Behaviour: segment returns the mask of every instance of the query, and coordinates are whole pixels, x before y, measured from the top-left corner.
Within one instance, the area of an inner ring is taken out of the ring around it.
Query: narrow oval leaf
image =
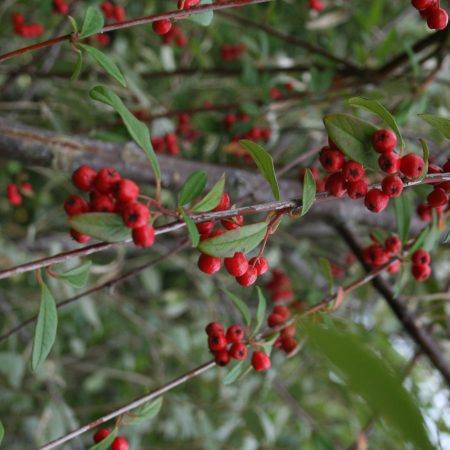
[[[226,232],[221,235],[201,241],[198,247],[201,252],[212,256],[223,257],[232,257],[237,252],[247,253],[254,249],[263,239],[266,233],[268,225],[265,221],[259,223],[240,227],[240,228]]]
[[[155,417],[159,412],[162,406],[163,402],[163,397],[160,397],[155,400],[147,403],[142,406],[133,412],[128,414],[125,424],[134,426],[139,425]]]
[[[4,426],[3,425],[1,421],[0,422],[0,444],[1,444],[4,438],[5,432]]]
[[[207,12],[198,14],[194,14],[188,18],[192,21],[203,26],[209,26],[214,18],[214,14],[212,10]],[[200,5],[203,5],[212,4],[212,0],[202,0]]]
[[[332,141],[337,145],[339,149],[351,159],[358,162],[366,167],[378,170],[377,155],[372,149],[371,140],[373,135],[377,128],[368,122],[362,120],[347,114],[333,114],[325,116],[324,120],[324,124],[328,134]]]
[[[40,367],[47,357],[54,343],[56,337],[58,318],[56,304],[52,294],[46,285],[42,282],[41,287],[41,294],[40,309],[34,334],[32,350],[32,370],[35,371]]]
[[[116,214],[110,213],[102,213],[97,212],[93,213],[85,213],[73,216],[69,218],[70,226],[81,233],[86,234],[94,238],[107,242],[117,242],[126,240],[131,238],[131,230],[125,226],[121,217]]]
[[[126,79],[116,64],[104,53],[94,47],[84,44],[79,44],[79,46],[89,53],[100,66],[104,68],[106,72],[118,81],[122,86],[126,87],[127,85]]]
[[[419,140],[422,146],[423,152],[423,158],[425,162],[425,168],[422,174],[418,179],[418,181],[420,181],[424,179],[427,176],[429,163],[429,149],[427,144],[423,139],[419,138]]]
[[[302,206],[301,211],[302,216],[306,214],[315,202],[316,192],[316,183],[311,171],[309,168],[306,168],[303,184]]]
[[[225,182],[225,175],[222,175],[221,177],[215,184],[208,194],[201,200],[193,206],[192,211],[195,212],[205,212],[210,211],[215,208],[219,204],[222,194],[224,190]]]
[[[190,175],[185,182],[181,190],[178,203],[180,205],[185,205],[189,203],[202,193],[206,186],[208,178],[208,176],[206,172],[202,170],[197,170]]]
[[[246,325],[249,326],[251,325],[251,314],[249,309],[247,305],[238,297],[236,295],[225,289],[224,290],[231,300],[235,306],[241,314]]]
[[[104,20],[103,15],[99,9],[93,6],[88,6],[86,13],[80,34],[79,38],[83,39],[95,34],[99,33],[103,28],[104,24]]]
[[[63,281],[72,286],[76,288],[80,288],[86,285],[87,281],[88,281],[90,268],[92,264],[89,260],[87,262],[60,275],[59,280]]]
[[[111,106],[120,116],[124,123],[129,133],[138,146],[144,151],[148,158],[155,174],[158,183],[160,182],[161,176],[159,163],[150,141],[150,135],[148,129],[145,124],[138,120],[126,107],[118,96],[111,90],[103,86],[97,86],[90,91],[91,98]]]
[[[264,177],[270,185],[275,199],[279,200],[280,196],[278,183],[275,171],[273,160],[270,154],[261,146],[251,141],[247,140],[241,140],[240,144],[244,146],[247,150],[255,162],[258,168]]]
[[[435,115],[425,114],[419,114],[419,117],[428,123],[434,128],[440,132],[446,139],[450,139],[450,119],[448,118],[440,117]]]
[[[319,260],[325,279],[329,285],[330,291],[333,289],[334,285],[334,277],[333,277],[331,265],[328,259],[321,257]]]
[[[412,210],[411,202],[406,192],[402,194],[402,195],[394,199],[394,206],[396,218],[398,234],[403,243],[406,241],[409,235],[410,226],[411,222],[411,208]]]
[[[405,148],[405,144],[399,128],[394,118],[391,114],[380,102],[360,97],[354,97],[350,99],[349,98],[348,103],[352,106],[363,108],[370,111],[374,113],[387,123],[392,130],[396,133],[400,143],[401,148]]]
[[[88,450],[105,450],[109,449],[112,443],[116,437],[118,432],[118,428],[114,428],[111,432],[106,438],[95,445],[89,448]]]
[[[227,385],[231,384],[236,381],[239,376],[240,376],[244,369],[246,362],[247,361],[243,360],[238,362],[237,363],[226,375],[223,380],[223,385]]]
[[[258,332],[265,320],[266,308],[266,303],[267,305],[266,299],[260,287],[258,286],[257,285],[258,299],[258,304],[256,316],[256,324],[255,329],[254,329],[252,334],[254,335]]]
[[[83,56],[81,51],[77,51],[77,60],[74,71],[73,72],[71,76],[71,80],[77,80],[81,72],[82,68],[83,60]]]
[[[200,234],[196,226],[196,225],[190,217],[186,214],[185,210],[182,208],[180,208],[184,220],[192,243],[192,247],[196,247],[199,245],[200,239]]]

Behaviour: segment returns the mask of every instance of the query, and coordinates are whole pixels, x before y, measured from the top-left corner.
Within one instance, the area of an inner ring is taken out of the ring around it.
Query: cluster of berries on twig
[[[121,436],[118,436],[112,441],[111,446],[111,450],[129,450],[129,445],[128,441],[125,437]],[[105,439],[110,435],[110,431],[105,428],[101,428],[103,429],[100,429],[94,434],[93,439],[94,443],[97,444],[101,442]]]
[[[18,206],[22,204],[23,200],[23,196],[28,196],[28,197],[33,195],[33,188],[30,182],[23,182],[19,184],[10,182],[6,188],[6,196],[8,201],[10,205],[14,206]]]
[[[445,9],[440,6],[440,0],[411,0],[412,6],[418,10],[422,18],[424,18],[427,22],[428,28],[436,30],[442,30],[446,28],[448,24],[448,13]]]
[[[21,14],[17,13],[12,15],[12,21],[14,32],[18,35],[22,37],[29,38],[40,36],[44,33],[45,29],[43,25],[38,23],[34,23],[26,24],[25,21],[25,17]]]

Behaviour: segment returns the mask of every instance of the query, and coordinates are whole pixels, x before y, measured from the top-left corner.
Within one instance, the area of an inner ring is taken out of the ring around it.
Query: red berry
[[[116,21],[117,22],[121,22],[125,21],[126,15],[124,7],[121,5],[115,5],[114,8],[113,12],[113,16]]]
[[[236,281],[242,286],[247,287],[254,284],[256,281],[258,274],[257,276],[257,271],[254,267],[250,266],[249,266],[247,270],[242,276],[238,277],[236,277]]]
[[[387,206],[389,202],[389,197],[379,189],[373,188],[366,193],[365,200],[365,205],[371,212],[378,213],[384,210]]]
[[[229,195],[227,192],[223,192],[220,200],[218,205],[217,205],[215,209],[213,209],[214,212],[226,210],[230,208],[231,204],[231,200]]]
[[[417,213],[422,221],[424,221],[428,222],[432,220],[432,211],[431,207],[427,204],[423,203],[417,206]]]
[[[283,316],[272,312],[268,317],[267,319],[267,323],[270,328],[273,328],[283,324],[285,322],[285,318]]]
[[[412,254],[412,261],[414,265],[427,265],[430,263],[431,259],[429,252],[424,249],[419,249]]]
[[[120,202],[125,203],[132,202],[136,201],[139,195],[140,190],[138,185],[131,180],[127,179],[121,179],[114,187],[114,194],[116,198]]]
[[[387,153],[392,152],[397,144],[397,138],[395,133],[390,130],[386,129],[381,129],[376,131],[373,135],[372,140],[372,145],[376,152],[381,153]]]
[[[412,0],[411,2],[413,7],[419,10],[424,10],[428,8],[434,4],[434,0]]]
[[[112,18],[114,13],[114,5],[109,1],[104,1],[101,6],[101,8],[103,12],[107,18]]]
[[[286,320],[290,317],[291,313],[288,307],[287,307],[283,305],[278,305],[273,308],[272,313],[280,315],[285,320]]]
[[[83,234],[74,229],[70,229],[70,233],[73,239],[78,242],[83,244],[84,243],[88,242],[91,238],[90,236]]]
[[[413,179],[417,178],[422,175],[425,168],[425,163],[423,159],[419,155],[415,154],[409,154],[402,157],[400,163],[400,171],[408,178]]]
[[[20,205],[22,203],[23,199],[19,191],[17,184],[13,183],[9,183],[7,186],[6,193],[8,201],[11,205],[16,206]]]
[[[152,27],[154,32],[159,35],[163,35],[168,33],[171,30],[172,26],[172,22],[168,19],[162,19],[154,22],[153,21]]]
[[[412,273],[415,279],[420,282],[427,280],[430,276],[432,271],[430,266],[425,264],[421,265],[413,265],[412,268]]]
[[[126,226],[133,229],[142,227],[145,225],[147,225],[150,217],[150,213],[148,207],[143,204],[139,203],[128,203],[123,207],[122,214],[123,221]]]
[[[388,153],[381,154],[378,160],[379,167],[385,172],[389,174],[393,174],[399,171],[400,163],[400,156],[395,152],[390,152]]]
[[[444,172],[450,172],[450,159],[448,159],[444,165],[442,167]]]
[[[243,328],[239,325],[233,325],[227,329],[226,336],[228,342],[234,343],[241,342],[244,337],[244,332]]]
[[[116,206],[114,202],[109,195],[98,194],[94,195],[92,200],[90,204],[92,210],[96,212],[115,212]]]
[[[94,443],[98,443],[100,442],[109,436],[110,432],[108,429],[100,429],[94,434],[93,439]]]
[[[435,187],[431,193],[427,196],[428,203],[431,208],[438,208],[447,204],[448,200],[448,196],[445,190],[439,187]]]
[[[72,179],[73,184],[80,190],[83,191],[88,192],[92,190],[97,174],[97,172],[89,166],[83,165],[73,172]]]
[[[224,119],[224,124],[227,129],[229,129],[237,122],[237,118],[236,115],[232,114],[227,114]]]
[[[297,342],[294,338],[290,337],[285,337],[281,339],[281,348],[288,354],[292,352],[297,346]]]
[[[85,213],[89,211],[89,206],[85,199],[77,195],[73,195],[66,200],[64,204],[64,209],[66,213],[70,216]]]
[[[319,157],[320,162],[324,169],[329,172],[335,172],[341,169],[345,162],[345,158],[342,152],[339,151],[326,146],[322,148]]]
[[[343,167],[343,173],[345,177],[348,182],[354,182],[359,180],[363,178],[365,171],[364,167],[356,161],[351,160],[347,162],[346,162]]]
[[[368,186],[367,182],[363,179],[362,179],[355,182],[350,182],[346,183],[348,196],[352,199],[359,199],[365,197],[368,191]]]
[[[399,253],[402,249],[402,245],[401,241],[398,236],[393,235],[386,238],[385,243],[385,250],[391,253]]]
[[[136,246],[145,248],[154,245],[155,235],[154,227],[148,224],[138,228],[134,228],[132,231],[132,235],[133,241]]]
[[[232,276],[239,277],[245,274],[249,266],[248,261],[244,253],[240,252],[236,252],[233,257],[227,258],[224,259],[224,264],[226,269]]]
[[[253,266],[257,271],[257,275],[260,276],[266,273],[269,267],[269,263],[268,263],[267,259],[261,256],[262,257],[254,257],[249,260],[249,265]]]
[[[125,437],[119,436],[115,438],[111,444],[111,450],[129,450],[129,444]]]
[[[396,273],[400,270],[401,266],[401,262],[398,260],[389,265],[389,266],[386,270],[387,272],[392,273]]]
[[[265,353],[261,351],[254,351],[252,356],[251,363],[253,367],[257,372],[264,371],[269,369],[271,365],[271,361],[268,355]]]
[[[231,230],[239,228],[243,223],[245,218],[241,215],[237,215],[232,218],[228,219],[221,220],[221,223],[224,228],[228,230]]]
[[[326,190],[332,195],[336,197],[341,197],[345,194],[347,189],[346,184],[345,178],[342,172],[337,172],[330,175],[326,183]]]
[[[246,358],[248,354],[248,350],[245,344],[241,343],[234,343],[231,347],[229,353],[232,358],[237,360],[240,361],[246,359]]]
[[[377,267],[381,266],[385,264],[389,261],[389,254],[379,243],[374,243],[368,247],[364,248],[362,254],[363,259],[366,264],[372,267]]]
[[[216,334],[224,334],[224,327],[218,323],[216,322],[210,322],[205,329],[205,332],[210,336]]]
[[[403,182],[401,178],[396,175],[388,175],[383,179],[382,184],[382,189],[385,194],[392,198],[397,197],[402,193],[403,189]]]
[[[225,366],[229,363],[230,359],[231,359],[230,354],[226,349],[222,349],[224,350],[217,351],[214,356],[215,362],[218,366]]]
[[[227,340],[224,334],[213,334],[208,337],[208,345],[210,350],[214,352],[220,351],[226,349],[227,345]]]
[[[448,15],[447,11],[442,8],[432,8],[427,15],[427,24],[430,29],[438,30],[442,30],[446,28],[448,23]]]
[[[200,223],[196,224],[197,229],[199,232],[202,235],[210,233],[213,229],[215,225],[215,223],[213,222],[202,222],[204,223]]]
[[[221,258],[216,257],[208,255],[202,253],[199,258],[198,261],[198,266],[201,271],[208,274],[213,274],[219,271],[222,265],[222,261]]]
[[[115,184],[120,181],[121,177],[119,173],[115,169],[111,167],[107,167],[100,170],[97,175],[95,181],[95,188],[100,192],[106,194],[112,192]]]

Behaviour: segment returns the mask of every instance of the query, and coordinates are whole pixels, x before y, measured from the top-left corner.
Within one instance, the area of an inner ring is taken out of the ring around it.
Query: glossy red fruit
[[[225,349],[218,351],[214,354],[214,359],[216,364],[223,367],[227,365],[230,361],[231,357],[229,352]]]
[[[110,432],[108,429],[102,428],[104,429],[100,429],[94,434],[93,439],[94,443],[98,443],[102,441],[107,438],[110,434]]]
[[[239,277],[243,275],[247,272],[249,265],[247,258],[244,253],[240,252],[236,252],[233,257],[227,258],[224,259],[224,264],[226,269],[232,276]]]
[[[238,215],[234,217],[233,218],[221,220],[221,223],[224,228],[228,230],[231,230],[239,228],[243,224],[244,220],[244,218],[242,215]]]
[[[257,271],[257,275],[260,276],[266,273],[269,267],[269,263],[268,263],[267,259],[261,256],[262,257],[254,257],[249,260],[249,265],[253,266]]]
[[[224,327],[217,322],[210,322],[205,329],[205,331],[209,336],[215,334],[224,334]]]
[[[388,175],[383,179],[382,184],[382,191],[387,195],[392,198],[397,197],[402,193],[403,189],[403,182],[401,178],[396,175]]]
[[[91,238],[90,236],[83,234],[74,229],[70,229],[70,233],[73,239],[79,243],[83,243],[81,244],[88,242]]]
[[[64,209],[66,213],[70,216],[85,213],[89,211],[89,206],[85,199],[77,195],[72,195],[65,201],[64,205]]]
[[[427,265],[430,263],[431,259],[430,255],[428,251],[424,249],[420,249],[415,251],[412,255],[412,263],[415,265]]]
[[[381,266],[385,264],[389,261],[389,254],[379,243],[375,243],[363,249],[362,255],[364,262],[368,265],[372,267],[377,267]]]
[[[139,195],[140,190],[137,184],[131,180],[127,179],[121,179],[114,187],[114,194],[118,202],[127,203],[136,201]]]
[[[148,224],[138,228],[134,228],[132,231],[132,235],[133,241],[136,246],[145,248],[153,245],[155,240],[155,232],[153,226]]]
[[[348,182],[354,182],[359,180],[363,178],[365,171],[364,167],[359,163],[355,161],[351,160],[347,162],[346,162],[343,167],[343,173],[345,177]]]
[[[251,363],[254,369],[258,372],[265,371],[269,369],[271,365],[271,361],[268,355],[265,353],[261,351],[254,351],[252,356]]]
[[[443,189],[439,187],[435,187],[431,193],[427,196],[427,200],[430,207],[433,208],[438,208],[447,204],[448,200],[448,196],[447,192]]]
[[[202,253],[199,258],[198,261],[198,266],[201,271],[208,274],[213,274],[219,271],[222,265],[222,261],[221,258],[215,257],[208,255]]]
[[[228,328],[226,334],[226,338],[228,342],[234,343],[241,342],[244,337],[245,334],[243,328],[239,325],[233,325]]]
[[[72,179],[73,184],[80,190],[86,192],[90,192],[93,188],[94,184],[97,174],[97,172],[88,165],[83,165],[73,172]]]
[[[448,15],[447,11],[442,8],[432,8],[427,15],[427,24],[430,29],[438,30],[442,30],[446,28],[448,24]]]
[[[115,212],[116,208],[116,206],[113,200],[109,195],[99,194],[95,195],[94,194],[92,201],[90,202],[91,210],[97,212]]]
[[[215,352],[220,351],[226,349],[227,345],[227,340],[224,334],[219,333],[217,334],[211,334],[208,338],[208,346],[211,351]]]
[[[121,22],[125,21],[126,17],[126,15],[125,8],[121,5],[115,5],[114,8],[113,12],[113,16],[116,21],[117,22]]]
[[[395,152],[390,152],[388,153],[381,154],[378,160],[379,167],[385,172],[389,174],[393,174],[398,172],[400,167],[400,156]]]
[[[284,320],[287,320],[291,315],[289,308],[283,305],[277,305],[273,308],[272,313],[277,314],[283,317]]]
[[[326,146],[322,148],[319,157],[320,162],[323,168],[328,172],[335,172],[341,169],[345,163],[345,159],[344,155],[341,151],[332,149]]]
[[[248,354],[248,350],[245,344],[241,343],[234,343],[231,347],[229,351],[231,357],[236,360],[240,361],[246,359],[246,358]]]
[[[268,317],[267,319],[267,323],[270,328],[273,328],[283,324],[285,322],[285,318],[282,316],[278,314],[272,312]]]
[[[431,267],[428,265],[413,265],[412,268],[412,273],[415,279],[420,282],[427,280],[430,276],[432,271]]]
[[[346,192],[347,188],[347,184],[344,176],[342,172],[337,172],[330,175],[327,180],[326,185],[326,190],[332,195],[336,197],[342,197]]]
[[[399,253],[402,249],[402,245],[401,241],[398,236],[393,235],[386,238],[385,243],[385,250],[391,253]]]
[[[111,444],[111,450],[129,450],[129,444],[125,437],[119,436],[115,438]]]
[[[295,350],[297,346],[297,341],[292,337],[283,337],[281,340],[281,346],[282,350],[288,354]]]
[[[226,210],[230,208],[231,204],[231,200],[229,195],[227,192],[223,192],[219,203],[216,207],[217,208],[213,209],[214,212]]]
[[[153,22],[152,27],[154,32],[159,35],[163,35],[169,33],[172,27],[172,22],[168,19],[163,19]]]
[[[366,193],[365,200],[365,205],[371,212],[378,213],[384,210],[387,206],[389,202],[389,196],[379,189],[373,188]]]
[[[14,206],[18,206],[22,203],[23,199],[23,198],[19,191],[17,184],[13,183],[9,183],[7,186],[6,193],[7,198],[9,203]]]
[[[96,189],[100,192],[104,194],[112,193],[115,184],[119,182],[121,178],[120,174],[112,167],[107,167],[100,170],[97,175],[95,181],[94,185]]]
[[[239,277],[236,277],[236,281],[242,286],[247,287],[254,284],[256,282],[257,276],[257,272],[255,268],[251,266],[250,265],[245,273],[245,274]]]
[[[349,197],[356,200],[362,198],[364,198],[368,191],[368,186],[367,182],[363,179],[362,179],[355,182],[349,182],[346,184],[347,188],[347,192]]]
[[[142,227],[145,225],[147,225],[150,217],[150,212],[147,206],[143,204],[139,203],[127,203],[123,208],[122,213],[122,217],[124,222],[126,226],[133,229]]]
[[[376,131],[373,135],[372,140],[372,145],[376,152],[381,153],[387,153],[392,152],[397,144],[397,138],[395,133],[390,130],[386,129],[381,129]]]
[[[425,163],[422,157],[416,154],[409,154],[402,157],[400,163],[400,170],[406,177],[411,179],[415,179],[422,175],[425,168]]]
[[[197,230],[198,230],[200,234],[204,235],[210,233],[213,229],[215,225],[215,223],[213,222],[202,222],[204,223],[200,223],[196,224]]]

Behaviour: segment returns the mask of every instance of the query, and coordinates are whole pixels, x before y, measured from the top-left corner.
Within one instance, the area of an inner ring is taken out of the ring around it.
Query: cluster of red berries
[[[429,252],[424,249],[420,249],[415,251],[412,255],[411,259],[412,263],[411,272],[414,277],[417,281],[422,282],[426,280],[430,277],[432,270],[430,266],[431,258]]]
[[[194,129],[190,124],[191,120],[190,116],[186,113],[180,113],[178,117],[178,123],[177,132],[185,139],[191,142],[198,138],[202,134],[198,130]]]
[[[292,282],[288,275],[280,269],[276,268],[271,271],[271,279],[266,283],[265,287],[271,297],[272,301],[277,302],[291,302],[294,298],[294,292]]]
[[[297,346],[297,342],[295,338],[296,333],[296,329],[295,325],[289,325],[282,329],[279,336],[275,342],[274,346],[288,354],[292,352]],[[284,305],[275,305],[272,310],[267,319],[267,323],[270,328],[274,328],[283,325],[291,316],[291,311],[288,306]]]
[[[279,100],[283,98],[286,93],[294,90],[294,83],[290,81],[285,83],[282,87],[272,87],[269,91],[269,96],[270,96],[272,100]],[[283,91],[287,91],[287,92],[283,92]]]
[[[164,45],[170,45],[174,42],[178,47],[183,48],[188,44],[188,38],[183,34],[183,30],[178,26],[173,26],[168,32],[162,35],[162,41]]]
[[[376,238],[372,236],[373,243],[365,248],[363,250],[362,254],[364,262],[371,268],[375,269],[389,262],[394,256],[400,256],[402,249],[402,243],[398,236],[392,235],[385,239],[384,245],[381,244]],[[398,259],[385,270],[390,273],[396,273],[400,269],[401,263]]]
[[[6,194],[8,202],[13,206],[18,206],[22,204],[23,200],[23,195],[27,196],[31,196],[33,193],[33,189],[31,183],[27,182],[24,182],[19,185],[16,183],[8,183],[6,190]]]
[[[65,0],[53,0],[53,8],[56,13],[63,15],[67,15],[69,11],[70,8],[68,4],[65,3]]]
[[[237,44],[226,44],[221,47],[220,51],[221,55],[221,59],[225,62],[234,61],[232,60],[238,59],[241,55],[247,48],[245,44],[241,43]]]
[[[446,10],[439,6],[440,0],[411,0],[412,6],[418,10],[422,18],[424,18],[427,22],[428,28],[436,30],[442,30],[446,28],[448,23],[448,14]]]
[[[37,23],[25,24],[25,17],[21,14],[17,13],[12,15],[12,20],[14,32],[19,35],[23,37],[29,38],[39,36],[43,34],[45,30],[43,25]]]
[[[247,345],[244,343],[245,335],[244,329],[239,325],[229,326],[226,332],[223,326],[216,322],[211,322],[205,329],[208,336],[208,345],[209,349],[214,356],[216,364],[220,366],[226,366],[232,358],[238,361],[242,361],[246,359],[248,355]],[[262,351],[253,351],[251,362],[254,369],[258,372],[268,370],[271,365],[271,361],[268,355]]]
[[[176,134],[172,133],[168,133],[162,136],[153,136],[151,139],[151,143],[155,152],[158,153],[162,153],[165,151],[171,155],[176,156],[180,154],[180,149],[178,143]]]
[[[121,178],[120,174],[112,167],[102,168],[98,173],[91,167],[84,165],[73,172],[72,182],[80,191],[89,193],[90,197],[89,202],[79,195],[72,195],[64,202],[64,208],[68,216],[72,216],[89,212],[98,212],[115,213],[121,215],[124,224],[132,230],[133,242],[140,247],[148,247],[153,245],[155,236],[154,229],[149,223],[150,213],[148,206],[137,202],[140,191],[139,186],[131,180]],[[77,242],[84,243],[90,240],[90,236],[82,234],[72,228],[71,235]]]
[[[111,449],[114,450],[129,450],[129,444],[126,438],[122,436],[117,436],[113,441],[111,444]],[[96,445],[105,439],[110,435],[110,431],[106,428],[102,428],[95,433],[93,437],[93,440]]]
[[[324,3],[320,0],[308,0],[309,4],[309,8],[312,10],[319,12],[323,11],[326,7]]]
[[[107,0],[106,0],[102,2],[101,8],[106,19],[113,20],[116,22],[124,22],[126,19],[126,15],[125,8],[121,5],[116,5],[111,2]]]

